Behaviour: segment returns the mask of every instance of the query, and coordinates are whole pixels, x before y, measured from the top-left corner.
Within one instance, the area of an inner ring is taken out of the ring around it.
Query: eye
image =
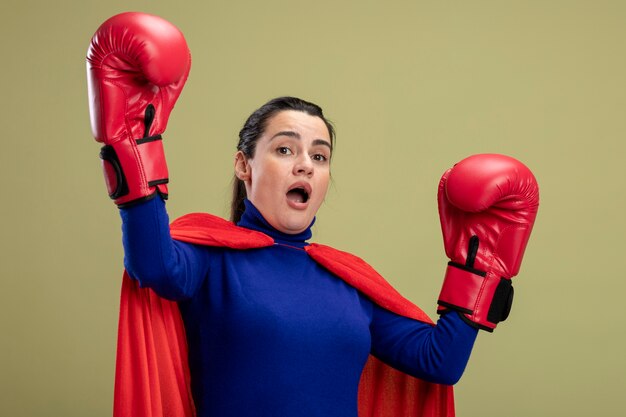
[[[291,155],[292,153],[291,149],[287,147],[281,146],[280,148],[279,146],[276,150],[277,153],[283,155]]]
[[[318,153],[319,154],[316,154],[312,155],[312,159],[317,162],[325,162],[329,159],[328,158],[326,155]]]

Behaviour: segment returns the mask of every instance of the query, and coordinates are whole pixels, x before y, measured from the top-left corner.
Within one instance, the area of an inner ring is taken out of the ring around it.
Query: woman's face
[[[274,228],[282,232],[292,234],[304,231],[311,223],[326,195],[330,177],[331,141],[327,127],[321,118],[298,111],[286,110],[278,113],[270,118],[264,132],[257,142],[254,157],[247,159],[241,151],[237,152],[235,162],[235,171],[238,178],[244,181],[248,198]]]

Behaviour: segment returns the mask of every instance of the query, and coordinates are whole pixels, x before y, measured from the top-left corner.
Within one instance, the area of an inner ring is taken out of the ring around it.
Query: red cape
[[[191,393],[185,332],[177,303],[161,298],[148,288],[140,288],[137,282],[124,273],[119,321],[114,406],[114,417],[192,417],[196,415]],[[453,387],[425,382],[396,370],[370,355],[362,374],[359,387],[358,406],[359,417],[454,417]],[[397,314],[432,324],[428,316],[419,308],[403,297],[370,266],[358,257],[323,245],[312,244],[304,249],[314,260],[364,294],[377,304]],[[242,250],[272,246],[273,239],[262,233],[239,227],[221,218],[203,213],[194,213],[182,217],[171,223],[172,238],[182,241],[209,246],[228,247]]]

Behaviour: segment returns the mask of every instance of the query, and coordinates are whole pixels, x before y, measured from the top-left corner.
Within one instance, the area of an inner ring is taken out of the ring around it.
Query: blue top
[[[463,322],[456,313],[443,315],[434,326],[396,315],[376,305],[357,290],[316,263],[303,249],[311,235],[310,227],[298,235],[285,234],[272,228],[248,200],[240,226],[260,231],[274,238],[276,244],[266,248],[243,250],[202,246],[171,240],[165,203],[159,197],[149,201],[121,210],[126,268],[130,275],[165,298],[178,301],[187,333],[193,394],[199,417],[293,416],[356,417],[358,384],[363,367],[370,353],[387,363],[411,375],[436,383],[453,384],[459,379],[469,358],[477,330]]]

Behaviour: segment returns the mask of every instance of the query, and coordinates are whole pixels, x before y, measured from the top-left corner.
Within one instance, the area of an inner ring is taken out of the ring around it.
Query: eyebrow
[[[271,137],[270,140],[271,141],[275,138],[281,136],[286,136],[295,138],[300,140],[301,139],[301,135],[297,132],[293,131],[280,131]],[[316,139],[311,143],[315,146],[316,145],[322,145],[327,146],[332,151],[332,147],[331,143],[326,140],[322,139]]]

